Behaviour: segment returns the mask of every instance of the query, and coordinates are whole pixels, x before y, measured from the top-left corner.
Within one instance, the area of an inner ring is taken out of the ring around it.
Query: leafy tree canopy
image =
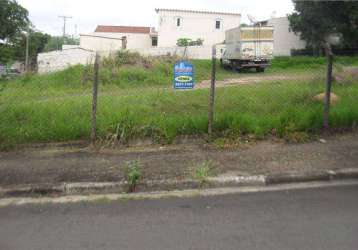
[[[194,46],[202,46],[204,42],[204,40],[199,38],[200,39],[194,40],[187,38],[181,38],[177,40],[177,46],[181,47]]]
[[[26,30],[30,23],[28,17],[28,11],[20,5],[14,0],[0,0],[0,40],[10,40],[17,36],[22,31]]]
[[[20,61],[25,61],[26,51],[26,36],[29,35],[29,58],[31,63],[35,65],[37,54],[43,52],[46,45],[50,39],[50,35],[37,31],[29,30],[27,34],[20,34],[12,39],[11,43],[4,44],[0,44],[0,63],[7,63],[19,60]]]
[[[288,16],[291,29],[296,33],[300,33],[301,38],[307,42],[309,46],[316,47],[320,47],[329,35],[334,34],[340,34],[343,39],[343,45],[355,47],[358,46],[358,2],[354,1],[321,1],[317,0],[309,1],[305,1],[293,0],[296,12]]]
[[[29,52],[30,62],[33,63],[36,61],[37,54],[43,51],[50,38],[49,35],[35,30],[28,18],[28,11],[20,5],[18,4],[16,0],[0,0],[0,63],[10,63],[17,60],[21,61],[25,61],[26,45],[26,36],[29,36]]]

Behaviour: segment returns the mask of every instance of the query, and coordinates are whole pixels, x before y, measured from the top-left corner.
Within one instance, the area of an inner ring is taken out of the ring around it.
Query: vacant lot
[[[121,55],[119,59],[104,59],[101,66],[98,105],[98,124],[99,136],[107,141],[126,143],[129,139],[146,137],[162,143],[170,143],[177,135],[204,135],[207,130],[207,116],[209,91],[206,87],[206,80],[210,79],[210,62],[205,60],[193,61],[196,72],[196,81],[200,83],[198,90],[188,91],[175,91],[171,89],[173,58],[131,58]],[[215,133],[219,136],[237,137],[241,135],[250,134],[261,137],[270,134],[283,136],[304,132],[315,132],[321,130],[323,105],[312,98],[324,90],[325,58],[318,58],[297,57],[299,58],[278,58],[274,60],[272,66],[267,73],[259,74],[248,72],[240,74],[218,68],[219,87],[217,91],[215,121]],[[0,83],[0,145],[4,148],[22,143],[61,141],[89,138],[91,113],[91,83],[93,74],[91,67],[75,66],[64,71],[46,75],[28,75],[16,80]],[[334,127],[350,127],[358,122],[358,83],[348,79],[334,84],[333,91],[341,98],[332,110],[331,120]],[[345,66],[358,66],[357,58],[342,57],[336,59],[336,72]]]

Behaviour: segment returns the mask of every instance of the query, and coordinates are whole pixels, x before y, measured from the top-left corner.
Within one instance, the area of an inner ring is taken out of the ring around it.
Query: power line
[[[66,36],[66,25],[67,19],[71,19],[74,17],[70,16],[66,16],[64,15],[62,16],[58,16],[58,17],[63,19],[64,24],[63,27],[63,38],[67,37]]]

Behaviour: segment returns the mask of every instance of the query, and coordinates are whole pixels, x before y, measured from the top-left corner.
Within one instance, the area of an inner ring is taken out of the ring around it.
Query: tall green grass
[[[170,86],[173,80],[173,67],[175,58],[164,58],[160,59],[140,59],[146,61],[138,65],[133,58],[128,59],[131,64],[122,64],[110,61],[104,59],[100,69],[100,83],[103,85],[114,85],[118,87],[125,88],[149,86]],[[36,88],[39,94],[48,95],[59,93],[60,96],[63,92],[77,93],[83,91],[90,90],[92,86],[93,71],[92,67],[77,65],[62,71],[43,75],[33,74],[28,74],[15,80],[0,83],[0,92],[2,87],[6,85],[8,92],[12,88],[16,94],[19,90],[21,95],[31,91]],[[296,71],[312,71],[325,68],[326,59],[323,57],[276,57],[271,63],[268,72],[291,75]],[[195,68],[195,77],[196,82],[210,79],[211,75],[211,60],[192,60]],[[217,61],[217,79],[234,78],[239,78],[245,74],[235,72],[221,68]],[[336,57],[336,64],[347,66],[347,65],[358,66],[358,57]],[[323,74],[323,72],[314,71],[318,74]],[[122,57],[120,60],[126,62]]]
[[[207,130],[207,119],[209,90],[205,89],[190,91],[173,91],[170,87],[172,79],[172,63],[157,61],[148,67],[132,65],[114,67],[102,66],[98,102],[98,131],[101,138],[115,138],[123,142],[136,138],[148,137],[160,142],[171,143],[177,135],[196,135],[205,134]],[[0,147],[24,143],[62,141],[80,139],[88,139],[90,134],[92,73],[90,67],[76,66],[63,71],[46,75],[27,75],[14,81],[0,83]],[[270,133],[274,133],[280,136],[293,132],[312,132],[320,130],[322,122],[323,104],[313,100],[313,96],[324,91],[324,83],[320,80],[285,81],[221,88],[217,88],[214,130],[217,135],[239,136],[243,134],[254,134],[258,136],[264,136]],[[334,127],[342,127],[351,126],[358,122],[358,82],[349,84],[334,84],[333,91],[342,99],[331,109],[331,122]],[[286,73],[286,67],[291,70],[299,70],[309,62],[317,67],[324,67],[324,60],[312,58],[277,58],[272,65]],[[209,79],[211,63],[205,60],[194,60],[197,79]],[[221,78],[232,77],[241,75],[219,69],[218,74]],[[341,62],[354,66],[357,59],[338,58]],[[291,59],[297,63],[292,64]]]
[[[286,133],[298,131],[311,132],[321,129],[323,105],[313,100],[313,96],[323,91],[323,85],[311,83],[280,83],[267,84],[222,88],[218,88],[216,107],[214,129],[218,135],[229,135],[238,136],[244,134],[254,134],[259,137],[274,132],[283,137]],[[115,135],[117,139],[125,142],[132,138],[149,137],[156,141],[171,143],[177,135],[205,134],[207,130],[207,114],[208,90],[199,90],[186,92],[160,91],[149,89],[144,92],[125,96],[119,94],[105,95],[99,98],[98,113],[98,122],[99,136]],[[88,96],[69,97],[59,100],[33,101],[1,106],[0,141],[4,145],[34,142],[62,141],[88,138],[90,133],[91,98]],[[358,120],[358,85],[342,86],[338,85],[333,88],[338,95],[344,97],[332,110],[331,122],[334,127],[350,126]]]

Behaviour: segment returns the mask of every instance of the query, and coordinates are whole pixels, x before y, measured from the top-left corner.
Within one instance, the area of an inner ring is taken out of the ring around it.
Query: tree
[[[15,51],[13,47],[9,45],[5,44],[0,44],[0,64],[5,64],[13,60],[14,57],[15,59]]]
[[[35,65],[38,53],[40,53],[44,51],[45,46],[50,38],[50,35],[42,33],[37,31],[29,30],[27,34],[20,34],[16,37],[12,38],[11,43],[1,44],[0,47],[0,63],[10,63],[14,61],[25,61],[26,54],[26,36],[29,35],[29,60],[31,65]]]
[[[67,37],[63,38],[61,35],[61,37],[57,36],[52,36],[48,41],[48,42],[43,50],[47,52],[51,51],[60,50],[64,44],[69,45],[79,45],[79,39],[75,38]]]
[[[181,47],[185,47],[189,46],[189,42],[192,40],[188,38],[179,38],[177,41],[177,46]]]
[[[22,31],[27,30],[30,23],[28,17],[28,11],[17,3],[15,0],[0,0],[0,40],[7,41],[12,39],[19,35]]]
[[[293,0],[295,8],[295,12],[288,16],[290,23],[290,27],[295,33],[299,33],[302,39],[306,41],[309,47],[318,48],[322,47],[322,44],[327,41],[327,37],[333,34],[338,34],[342,36],[344,45],[349,46],[357,46],[358,38],[358,2],[351,1],[320,1],[316,0],[310,1],[305,1]]]
[[[181,47],[196,46],[202,46],[204,42],[204,40],[199,38],[197,40],[193,40],[188,38],[181,38],[177,40],[177,46]]]
[[[37,56],[39,53],[43,52],[45,47],[49,40],[51,36],[47,34],[37,31],[30,30],[28,34],[29,36],[29,60],[31,65],[32,65],[36,64]],[[25,60],[26,46],[26,36],[24,35],[23,34],[15,45],[15,57],[19,60],[24,61]]]
[[[7,63],[16,59],[17,52],[16,48],[21,36],[23,36],[22,32],[27,31],[30,24],[28,17],[28,11],[13,0],[0,0],[0,63]]]

